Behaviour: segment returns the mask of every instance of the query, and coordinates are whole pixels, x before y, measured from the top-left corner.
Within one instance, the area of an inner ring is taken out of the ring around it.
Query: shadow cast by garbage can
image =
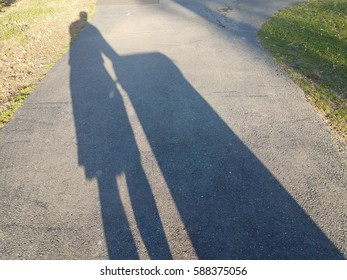
[[[161,53],[151,53],[121,56],[114,51],[94,26],[88,23],[79,39],[70,50],[71,82],[71,92],[77,139],[79,165],[84,166],[86,179],[97,178],[103,222],[108,251],[110,259],[135,259],[139,256],[120,197],[116,178],[120,173],[125,175],[132,206],[141,235],[151,258],[166,259],[172,258],[164,232],[149,184],[140,161],[140,155],[122,98],[104,64],[102,54],[112,61],[117,80],[127,93],[140,121],[197,254],[199,259],[343,259],[342,255],[324,234],[260,161],[234,133],[186,79],[172,61]]]

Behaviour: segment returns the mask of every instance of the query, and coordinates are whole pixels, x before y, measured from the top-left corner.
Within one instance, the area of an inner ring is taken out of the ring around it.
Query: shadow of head
[[[88,13],[84,11],[82,11],[79,13],[80,21],[86,22],[88,17]]]

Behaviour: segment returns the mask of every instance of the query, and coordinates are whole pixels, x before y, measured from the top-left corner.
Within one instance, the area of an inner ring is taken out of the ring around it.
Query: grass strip
[[[276,61],[303,90],[311,103],[328,119],[330,124],[343,139],[347,142],[347,0],[309,0],[292,6],[276,13],[264,24],[259,32],[260,40],[267,50],[272,54]]]

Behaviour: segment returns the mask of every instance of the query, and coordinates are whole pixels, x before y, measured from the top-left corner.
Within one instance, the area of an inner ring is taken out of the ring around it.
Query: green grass
[[[264,24],[259,32],[259,37],[265,48],[269,50],[279,64],[304,91],[313,105],[327,117],[332,127],[347,141],[347,0],[310,0],[292,6],[276,13]]]

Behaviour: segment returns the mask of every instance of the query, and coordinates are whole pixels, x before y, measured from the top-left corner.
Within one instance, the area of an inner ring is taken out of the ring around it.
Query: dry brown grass
[[[14,101],[17,96],[34,88],[49,70],[53,64],[57,61],[68,48],[70,41],[70,37],[69,28],[70,24],[78,19],[80,11],[86,11],[90,15],[94,8],[96,0],[18,0],[9,6],[4,6],[0,14],[0,113],[8,109]],[[3,3],[10,1],[0,0]],[[81,30],[76,29],[76,34]]]

